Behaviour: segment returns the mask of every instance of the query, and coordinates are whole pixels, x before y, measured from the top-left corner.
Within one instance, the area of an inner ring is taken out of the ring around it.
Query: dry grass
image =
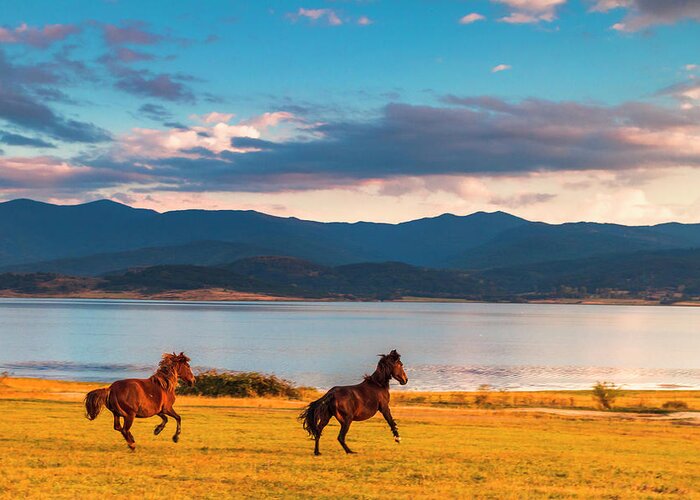
[[[592,396],[591,391],[551,391],[529,392],[501,392],[497,391],[483,392],[444,392],[426,393],[405,391],[392,393],[392,401],[405,405],[412,405],[442,407],[458,407],[469,408],[473,407],[500,408],[544,407],[551,408],[576,409],[599,409],[597,402]],[[700,391],[637,391],[623,390],[617,398],[614,405],[614,409],[636,411],[660,411],[665,409],[664,404],[668,402],[685,402],[689,410],[700,411]],[[485,404],[479,404],[479,399],[485,399]]]
[[[404,442],[396,446],[382,417],[353,425],[347,442],[360,453],[346,457],[335,440],[338,425],[330,426],[322,441],[322,457],[312,456],[312,445],[294,418],[302,403],[277,399],[179,398],[177,407],[183,418],[183,435],[178,445],[171,442],[172,421],[160,437],[152,434],[157,419],[139,420],[134,429],[138,449],[130,453],[120,435],[111,429],[111,417],[105,413],[92,423],[83,418],[79,397],[95,384],[64,383],[6,379],[0,389],[0,439],[3,451],[0,472],[0,495],[9,498],[34,497],[54,498],[173,497],[224,498],[228,497],[403,498],[573,498],[687,498],[700,495],[700,427],[663,422],[609,418],[577,418],[496,410],[407,406],[395,403],[394,411]],[[442,404],[446,395],[424,395],[427,404]],[[412,396],[407,393],[395,394],[396,401]],[[684,397],[695,405],[698,398]]]

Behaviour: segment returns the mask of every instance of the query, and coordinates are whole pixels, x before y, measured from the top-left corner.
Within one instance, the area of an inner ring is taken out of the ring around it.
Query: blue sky
[[[442,213],[500,209],[531,218],[552,221],[587,219],[640,224],[667,220],[700,221],[700,197],[686,188],[700,177],[700,125],[700,3],[683,0],[614,0],[276,1],[4,1],[0,21],[0,197],[29,197],[63,203],[76,203],[103,197],[160,210],[180,208],[245,208],[322,220],[403,220]]]

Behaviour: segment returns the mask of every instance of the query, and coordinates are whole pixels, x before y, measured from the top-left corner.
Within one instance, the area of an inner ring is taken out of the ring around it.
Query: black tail
[[[303,427],[311,437],[320,438],[323,428],[321,422],[327,422],[335,411],[335,399],[333,394],[329,392],[319,399],[309,404],[300,414],[298,418],[302,423]]]
[[[89,392],[84,399],[86,419],[93,420],[98,416],[108,397],[109,393],[109,388],[101,388]]]

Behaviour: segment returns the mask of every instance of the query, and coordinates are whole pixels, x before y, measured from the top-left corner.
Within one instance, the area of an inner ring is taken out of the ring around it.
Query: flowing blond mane
[[[164,353],[156,371],[150,378],[154,382],[161,386],[166,391],[174,390],[177,385],[178,379],[177,368],[180,363],[187,363],[191,360],[182,353],[178,355],[174,353]]]

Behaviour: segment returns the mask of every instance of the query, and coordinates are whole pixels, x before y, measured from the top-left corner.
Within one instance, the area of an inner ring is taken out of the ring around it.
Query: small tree
[[[478,393],[475,397],[475,405],[480,408],[486,408],[491,406],[490,398],[492,387],[488,384],[482,384],[477,388]]]
[[[621,392],[621,388],[613,383],[611,382],[599,381],[592,387],[592,393],[593,397],[601,407],[607,410],[611,410],[615,401]]]

